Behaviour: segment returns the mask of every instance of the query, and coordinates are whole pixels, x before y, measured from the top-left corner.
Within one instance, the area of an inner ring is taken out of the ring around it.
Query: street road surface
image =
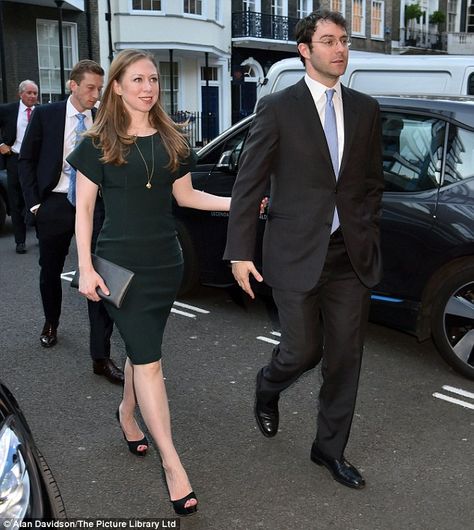
[[[364,474],[368,486],[362,491],[351,490],[334,482],[327,471],[310,463],[309,452],[315,434],[317,399],[321,378],[317,369],[307,374],[281,397],[281,430],[274,439],[263,438],[253,419],[255,373],[270,357],[273,342],[278,340],[262,302],[249,303],[246,311],[235,304],[224,290],[201,288],[194,296],[177,301],[165,337],[163,362],[173,422],[175,441],[199,499],[199,514],[181,521],[181,528],[197,530],[328,530],[462,530],[473,527],[474,383],[455,373],[442,361],[431,342],[420,344],[411,336],[372,324],[369,328],[356,413],[346,455]],[[174,515],[160,471],[160,459],[154,446],[143,460],[129,454],[114,416],[120,400],[120,388],[92,373],[88,349],[88,324],[85,300],[69,287],[70,275],[65,274],[63,312],[56,348],[43,349],[38,342],[43,320],[38,284],[38,250],[33,232],[28,233],[28,254],[16,255],[10,225],[0,237],[1,347],[0,376],[18,398],[39,446],[56,476],[70,518],[170,517]],[[119,333],[113,333],[113,358],[122,363],[125,357]],[[73,248],[64,272],[75,269],[75,252]]]

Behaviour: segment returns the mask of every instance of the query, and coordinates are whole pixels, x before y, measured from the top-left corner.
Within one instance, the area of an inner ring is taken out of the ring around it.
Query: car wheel
[[[433,339],[439,351],[448,364],[458,372],[469,378],[474,380],[474,263],[468,262],[455,272],[448,274],[438,287],[432,309],[431,326]]]
[[[199,285],[199,260],[192,240],[188,232],[182,223],[177,222],[177,232],[179,241],[182,249],[184,262],[184,268],[182,282],[178,294],[180,296],[189,294]]]
[[[4,227],[5,224],[7,211],[6,210],[6,205],[2,196],[0,194],[0,231],[2,231]]]

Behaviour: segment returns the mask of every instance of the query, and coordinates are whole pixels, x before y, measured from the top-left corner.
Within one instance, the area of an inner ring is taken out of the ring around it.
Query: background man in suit
[[[281,324],[281,341],[268,365],[262,368],[257,375],[255,414],[258,426],[267,437],[277,435],[279,419],[278,402],[280,393],[292,384],[302,373],[322,360],[323,381],[319,396],[318,431],[311,450],[311,458],[316,464],[326,466],[337,481],[349,487],[362,488],[365,484],[363,477],[344,457],[354,411],[369,304],[369,288],[379,283],[381,272],[379,220],[383,182],[379,107],[376,100],[341,85],[339,79],[347,67],[349,41],[344,18],[337,12],[320,11],[300,20],[296,28],[298,51],[306,69],[305,77],[293,86],[262,99],[245,145],[232,197],[227,245],[224,258],[233,261],[233,273],[240,286],[253,298],[250,275],[258,281],[263,279],[253,265],[256,229],[260,201],[270,180],[271,185],[269,209],[263,244],[263,277],[272,288]],[[323,332],[323,348],[318,347]]]
[[[17,253],[22,254],[26,253],[26,242],[25,204],[18,174],[18,158],[25,131],[36,104],[38,95],[38,86],[32,80],[24,80],[20,84],[18,89],[20,100],[14,103],[0,105],[0,154],[4,157],[5,167],[7,171],[7,180],[10,208]]]
[[[71,94],[67,100],[38,107],[32,117],[22,145],[19,164],[20,177],[27,206],[34,215],[39,242],[40,288],[45,318],[45,322],[40,338],[41,346],[52,347],[57,343],[57,331],[61,311],[62,295],[61,275],[74,231],[75,221],[75,174],[65,159],[80,139],[80,133],[91,127],[95,109],[103,84],[104,71],[95,61],[83,60],[74,66],[70,74],[69,87]],[[113,324],[101,302],[97,303],[88,303],[90,326],[90,347],[94,373],[105,376],[112,382],[123,383],[123,373],[110,358],[110,340]],[[104,212],[103,201],[98,198],[94,224],[94,243],[103,220]]]

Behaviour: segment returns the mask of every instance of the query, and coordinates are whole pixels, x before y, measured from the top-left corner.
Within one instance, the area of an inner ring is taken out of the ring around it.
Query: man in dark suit
[[[57,343],[57,331],[61,311],[62,295],[61,275],[75,227],[75,207],[72,192],[75,188],[75,176],[65,159],[80,139],[81,132],[91,127],[95,109],[103,84],[104,71],[95,61],[83,60],[76,64],[71,71],[69,85],[71,95],[67,100],[38,107],[33,115],[24,138],[20,154],[19,169],[26,205],[34,215],[39,243],[40,289],[45,317],[45,322],[40,338],[41,346],[50,348]],[[113,382],[123,383],[123,373],[110,358],[110,339],[113,324],[101,302],[97,303],[88,303],[90,326],[90,346],[94,373],[104,376]],[[103,201],[98,198],[94,224],[96,238],[104,217]]]
[[[9,104],[0,105],[0,153],[4,158],[5,167],[7,171],[7,180],[9,201],[17,254],[24,254],[26,250],[26,243],[25,204],[18,174],[18,157],[25,132],[32,113],[37,103],[38,89],[36,83],[30,80],[24,80],[20,84],[18,89],[20,100]]]
[[[318,430],[309,455],[316,464],[326,466],[338,482],[353,488],[362,488],[365,484],[363,477],[344,457],[354,411],[370,299],[369,288],[379,283],[381,272],[379,222],[383,181],[379,107],[374,99],[341,85],[339,78],[347,67],[349,41],[344,18],[337,12],[318,11],[299,21],[296,28],[298,51],[306,69],[306,77],[294,85],[261,100],[246,142],[233,192],[225,259],[231,260],[234,276],[241,287],[254,298],[250,277],[263,281],[253,263],[257,221],[260,202],[270,181],[271,187],[269,208],[263,244],[263,276],[272,289],[281,325],[281,341],[268,365],[262,368],[257,375],[255,411],[257,423],[264,435],[269,437],[277,435],[279,420],[278,402],[281,392],[290,386],[301,374],[321,361],[323,381],[319,396]]]

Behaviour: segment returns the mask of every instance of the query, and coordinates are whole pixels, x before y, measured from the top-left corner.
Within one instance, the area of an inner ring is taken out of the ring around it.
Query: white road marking
[[[446,391],[449,392],[474,400],[474,393],[466,391],[462,389],[454,387],[447,385],[445,385],[441,388]]]
[[[272,335],[276,336],[281,337],[281,333],[276,331],[272,331],[271,334]]]
[[[186,312],[172,308],[171,311],[173,313],[190,318],[196,318],[196,315],[192,314],[193,313]]]
[[[432,395],[436,398],[467,408],[474,410],[474,404],[469,403],[462,400],[458,399],[436,392]]]
[[[278,345],[280,342],[270,338],[262,336],[258,336],[257,339],[271,344]]]
[[[60,278],[66,281],[71,282],[76,272],[77,271],[69,271],[71,272],[62,273]]]
[[[199,313],[205,314],[209,314],[210,312],[207,310],[194,306],[186,304],[181,302],[175,301],[174,304],[176,306],[192,310]]]

